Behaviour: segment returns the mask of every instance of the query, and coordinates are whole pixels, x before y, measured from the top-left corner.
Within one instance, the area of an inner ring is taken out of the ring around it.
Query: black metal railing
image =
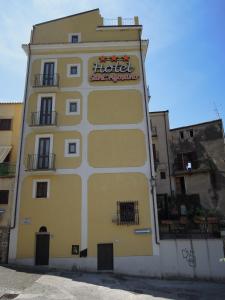
[[[59,85],[59,74],[57,73],[53,74],[36,74],[34,77],[34,82],[33,87],[58,87]]]
[[[33,154],[29,154],[27,160],[27,170],[55,170],[55,159],[56,155],[51,153],[52,154],[45,155]]]
[[[48,113],[38,112],[32,112],[31,115],[31,126],[56,126],[57,124],[57,112],[55,111],[53,111]]]
[[[7,163],[0,163],[0,177],[15,176],[16,165],[15,164]]]

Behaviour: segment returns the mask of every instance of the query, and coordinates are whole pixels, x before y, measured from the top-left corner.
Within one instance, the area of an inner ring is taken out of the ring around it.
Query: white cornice
[[[100,49],[98,50],[116,49],[114,48],[121,49],[132,49],[135,47],[139,48],[139,41],[120,41],[118,42],[99,42],[81,43],[73,44],[75,43],[54,44],[31,44],[30,46],[31,50],[45,51],[48,50],[70,50],[72,49],[81,51],[85,49],[86,50],[88,49],[93,50]],[[26,53],[27,55],[28,49],[28,44],[23,44],[22,47],[23,49]],[[142,40],[142,46],[147,48],[148,46],[148,41],[146,40]]]

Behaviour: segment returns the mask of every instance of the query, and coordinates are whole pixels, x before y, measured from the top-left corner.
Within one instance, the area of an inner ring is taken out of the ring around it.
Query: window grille
[[[138,201],[119,202],[118,200],[117,205],[117,224],[120,225],[138,225],[139,223],[139,216],[138,205]]]

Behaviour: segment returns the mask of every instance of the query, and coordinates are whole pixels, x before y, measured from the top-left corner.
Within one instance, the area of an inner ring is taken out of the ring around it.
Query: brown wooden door
[[[98,244],[98,270],[113,270],[113,244],[109,243],[110,244]]]

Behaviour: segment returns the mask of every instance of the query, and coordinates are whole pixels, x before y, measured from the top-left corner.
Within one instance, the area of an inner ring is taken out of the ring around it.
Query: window
[[[50,184],[49,180],[45,179],[47,180],[34,180],[33,183],[33,198],[49,198],[49,190]]]
[[[68,39],[69,43],[79,43],[81,39],[81,33],[69,33],[69,38]]]
[[[66,139],[65,142],[64,156],[67,157],[76,157],[80,155],[80,140],[78,139]]]
[[[180,134],[180,138],[183,139],[184,139],[184,133],[185,132],[181,131],[178,133]]]
[[[79,115],[80,113],[80,99],[67,99],[66,106],[66,115]]]
[[[9,190],[0,190],[0,204],[8,204]]]
[[[78,71],[78,67],[76,66],[71,66],[70,69],[70,74],[72,75],[76,75]]]
[[[69,143],[68,146],[69,150],[68,148],[69,151],[67,152],[70,154],[76,153],[76,145],[78,144],[74,143]]]
[[[11,124],[12,122],[11,121],[13,120],[9,119],[0,119],[0,130],[11,130]]]
[[[160,172],[160,178],[162,179],[166,179],[166,172]]]
[[[194,135],[193,129],[192,128],[189,132],[190,136],[191,137],[195,136]]]
[[[136,201],[132,202],[117,202],[117,224],[123,225],[124,224],[130,225],[135,224],[139,224],[139,219],[138,206],[138,202]]]
[[[79,42],[79,38],[78,35],[72,35],[71,38],[71,42],[74,43],[78,43]]]
[[[67,67],[67,77],[79,77],[80,75],[80,64],[68,64]]]
[[[185,181],[184,177],[177,177],[175,178],[176,192],[178,194],[186,194],[186,190]]]

